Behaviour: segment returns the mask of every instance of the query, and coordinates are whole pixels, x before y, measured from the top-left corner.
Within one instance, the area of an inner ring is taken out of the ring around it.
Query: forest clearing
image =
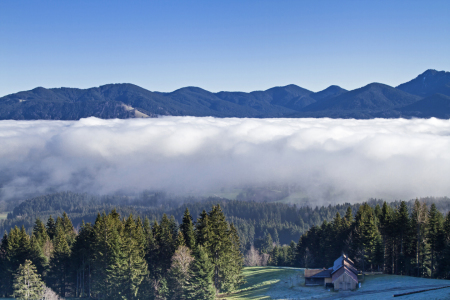
[[[288,300],[307,299],[361,299],[363,296],[365,300],[394,298],[392,295],[450,285],[450,280],[420,278],[408,276],[392,275],[376,275],[366,276],[359,289],[355,291],[342,291],[338,292],[318,286],[309,287],[304,285],[304,268],[262,267],[246,267],[243,272],[246,284],[242,285],[241,289],[232,295],[220,297],[223,299],[232,300],[239,300],[250,299],[254,300],[265,299],[284,299]],[[450,288],[442,288],[444,289],[435,290],[414,294],[397,297],[395,299],[405,300],[414,299],[450,299]]]

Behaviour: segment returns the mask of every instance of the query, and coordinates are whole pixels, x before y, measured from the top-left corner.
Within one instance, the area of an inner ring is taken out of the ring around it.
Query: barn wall
[[[305,278],[305,285],[324,285],[324,278]]]
[[[356,289],[356,287],[357,283],[348,275],[345,273],[344,272],[334,283],[334,289],[337,290],[351,290]]]

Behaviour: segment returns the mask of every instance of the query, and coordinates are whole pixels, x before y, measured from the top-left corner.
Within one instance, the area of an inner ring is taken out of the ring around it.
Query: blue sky
[[[153,91],[172,91],[183,86],[198,86],[211,91],[244,91],[261,90],[280,85],[296,84],[315,92],[335,83],[346,89],[354,89],[372,82],[380,82],[395,86],[411,79],[429,68],[450,71],[450,1],[200,1],[14,1],[0,0],[0,96],[37,87],[72,87],[85,88],[110,83],[133,83]]]

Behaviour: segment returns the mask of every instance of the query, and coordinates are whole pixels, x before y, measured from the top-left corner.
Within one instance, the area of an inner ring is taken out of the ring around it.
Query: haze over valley
[[[450,186],[446,183],[450,169],[450,120],[428,119],[375,119],[367,120],[315,118],[287,119],[268,119],[193,117],[162,117],[149,119],[106,120],[91,118],[74,121],[0,121],[0,138],[1,196],[3,200],[18,199],[59,191],[86,192],[92,194],[136,193],[149,190],[181,195],[204,195],[248,187],[262,187],[279,186],[290,187],[290,202],[298,202],[302,199],[308,199],[314,205],[325,203],[361,202],[370,198],[382,198],[388,200],[450,195]]]

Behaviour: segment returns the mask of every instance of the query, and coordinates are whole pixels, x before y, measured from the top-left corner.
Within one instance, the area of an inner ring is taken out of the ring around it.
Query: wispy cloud
[[[125,190],[161,189],[177,192],[214,190],[222,187],[271,183],[295,185],[313,200],[352,201],[374,197],[391,199],[450,195],[448,180],[450,173],[450,121],[433,119],[425,120],[382,119],[368,120],[298,119],[228,119],[181,117],[166,117],[155,119],[107,120],[91,118],[74,121],[0,121],[0,179],[4,199],[51,191],[70,190],[102,194]]]

